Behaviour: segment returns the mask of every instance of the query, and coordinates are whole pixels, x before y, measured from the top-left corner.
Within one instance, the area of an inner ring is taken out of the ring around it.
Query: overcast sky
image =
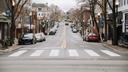
[[[75,7],[76,5],[76,4],[75,0],[33,0],[33,2],[40,3],[48,3],[49,5],[52,4],[58,5],[60,8],[61,9],[66,12],[67,11],[71,8]]]

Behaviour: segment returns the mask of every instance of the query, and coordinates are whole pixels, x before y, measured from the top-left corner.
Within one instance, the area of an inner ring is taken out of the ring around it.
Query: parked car
[[[73,33],[77,33],[78,31],[76,28],[72,28],[72,31]]]
[[[92,32],[90,33],[89,34],[85,36],[85,40],[88,41],[99,41],[99,36],[96,34]]]
[[[36,33],[35,36],[37,40],[37,42],[47,41],[46,40],[44,33]]]
[[[65,25],[68,26],[70,24],[67,22],[65,22]]]
[[[27,44],[35,44],[37,42],[35,37],[33,33],[28,33],[26,34],[25,34],[20,38],[18,42],[20,44],[18,45]]]
[[[128,46],[128,34],[122,34],[119,38],[118,42],[120,46],[121,45],[125,45]]]
[[[55,35],[57,30],[57,27],[52,27],[54,28],[50,29],[49,35]]]

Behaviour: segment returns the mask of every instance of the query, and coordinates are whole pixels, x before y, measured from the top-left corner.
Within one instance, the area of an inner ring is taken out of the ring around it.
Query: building
[[[49,26],[47,22],[49,21],[47,20],[50,20],[51,11],[50,8],[49,9],[47,2],[46,4],[34,3],[32,5],[33,10],[34,8],[37,13],[37,21],[36,32],[40,32],[41,31],[45,33],[46,34],[48,30],[48,26]]]
[[[10,45],[9,44],[9,38],[10,34],[9,36],[10,33],[10,29],[9,31],[10,27],[10,22],[11,22],[6,16],[0,15],[0,48],[3,47]],[[8,42],[8,43],[7,44],[7,42]]]
[[[119,5],[120,3],[118,11],[120,12],[121,10],[122,14],[122,32],[128,34],[128,0],[119,0]]]
[[[116,11],[118,11],[117,20],[117,24],[118,32],[117,30],[118,34],[118,40],[120,35],[121,37],[121,34],[127,34],[128,36],[128,0],[117,0],[119,1],[119,6],[115,8],[117,8]],[[111,39],[112,35],[112,27],[113,29],[112,24],[112,9],[111,11],[110,7],[108,7],[108,12],[107,10],[108,14],[108,20],[109,18],[108,23],[108,39]],[[112,0],[109,0],[111,5],[112,5],[113,1],[112,3]]]
[[[6,11],[7,8],[5,0],[1,0],[0,3],[0,14]]]

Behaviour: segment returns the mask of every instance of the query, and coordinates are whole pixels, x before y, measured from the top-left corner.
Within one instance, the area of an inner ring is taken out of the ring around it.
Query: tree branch
[[[27,2],[29,0],[25,0],[25,1],[20,8],[20,10],[18,14],[17,13],[17,17],[16,15],[14,19],[15,21],[19,16],[24,6]]]
[[[15,5],[14,14],[17,12],[21,2],[21,0],[18,0],[18,3]]]
[[[109,1],[110,0],[107,0],[107,2],[111,10],[113,10],[112,6]]]

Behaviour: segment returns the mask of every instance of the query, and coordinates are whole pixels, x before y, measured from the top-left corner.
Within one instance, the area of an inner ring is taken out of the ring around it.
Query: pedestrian
[[[104,36],[103,30],[104,24],[104,17],[102,13],[101,14],[99,17],[98,25],[99,29],[99,33],[101,41],[103,42]]]

